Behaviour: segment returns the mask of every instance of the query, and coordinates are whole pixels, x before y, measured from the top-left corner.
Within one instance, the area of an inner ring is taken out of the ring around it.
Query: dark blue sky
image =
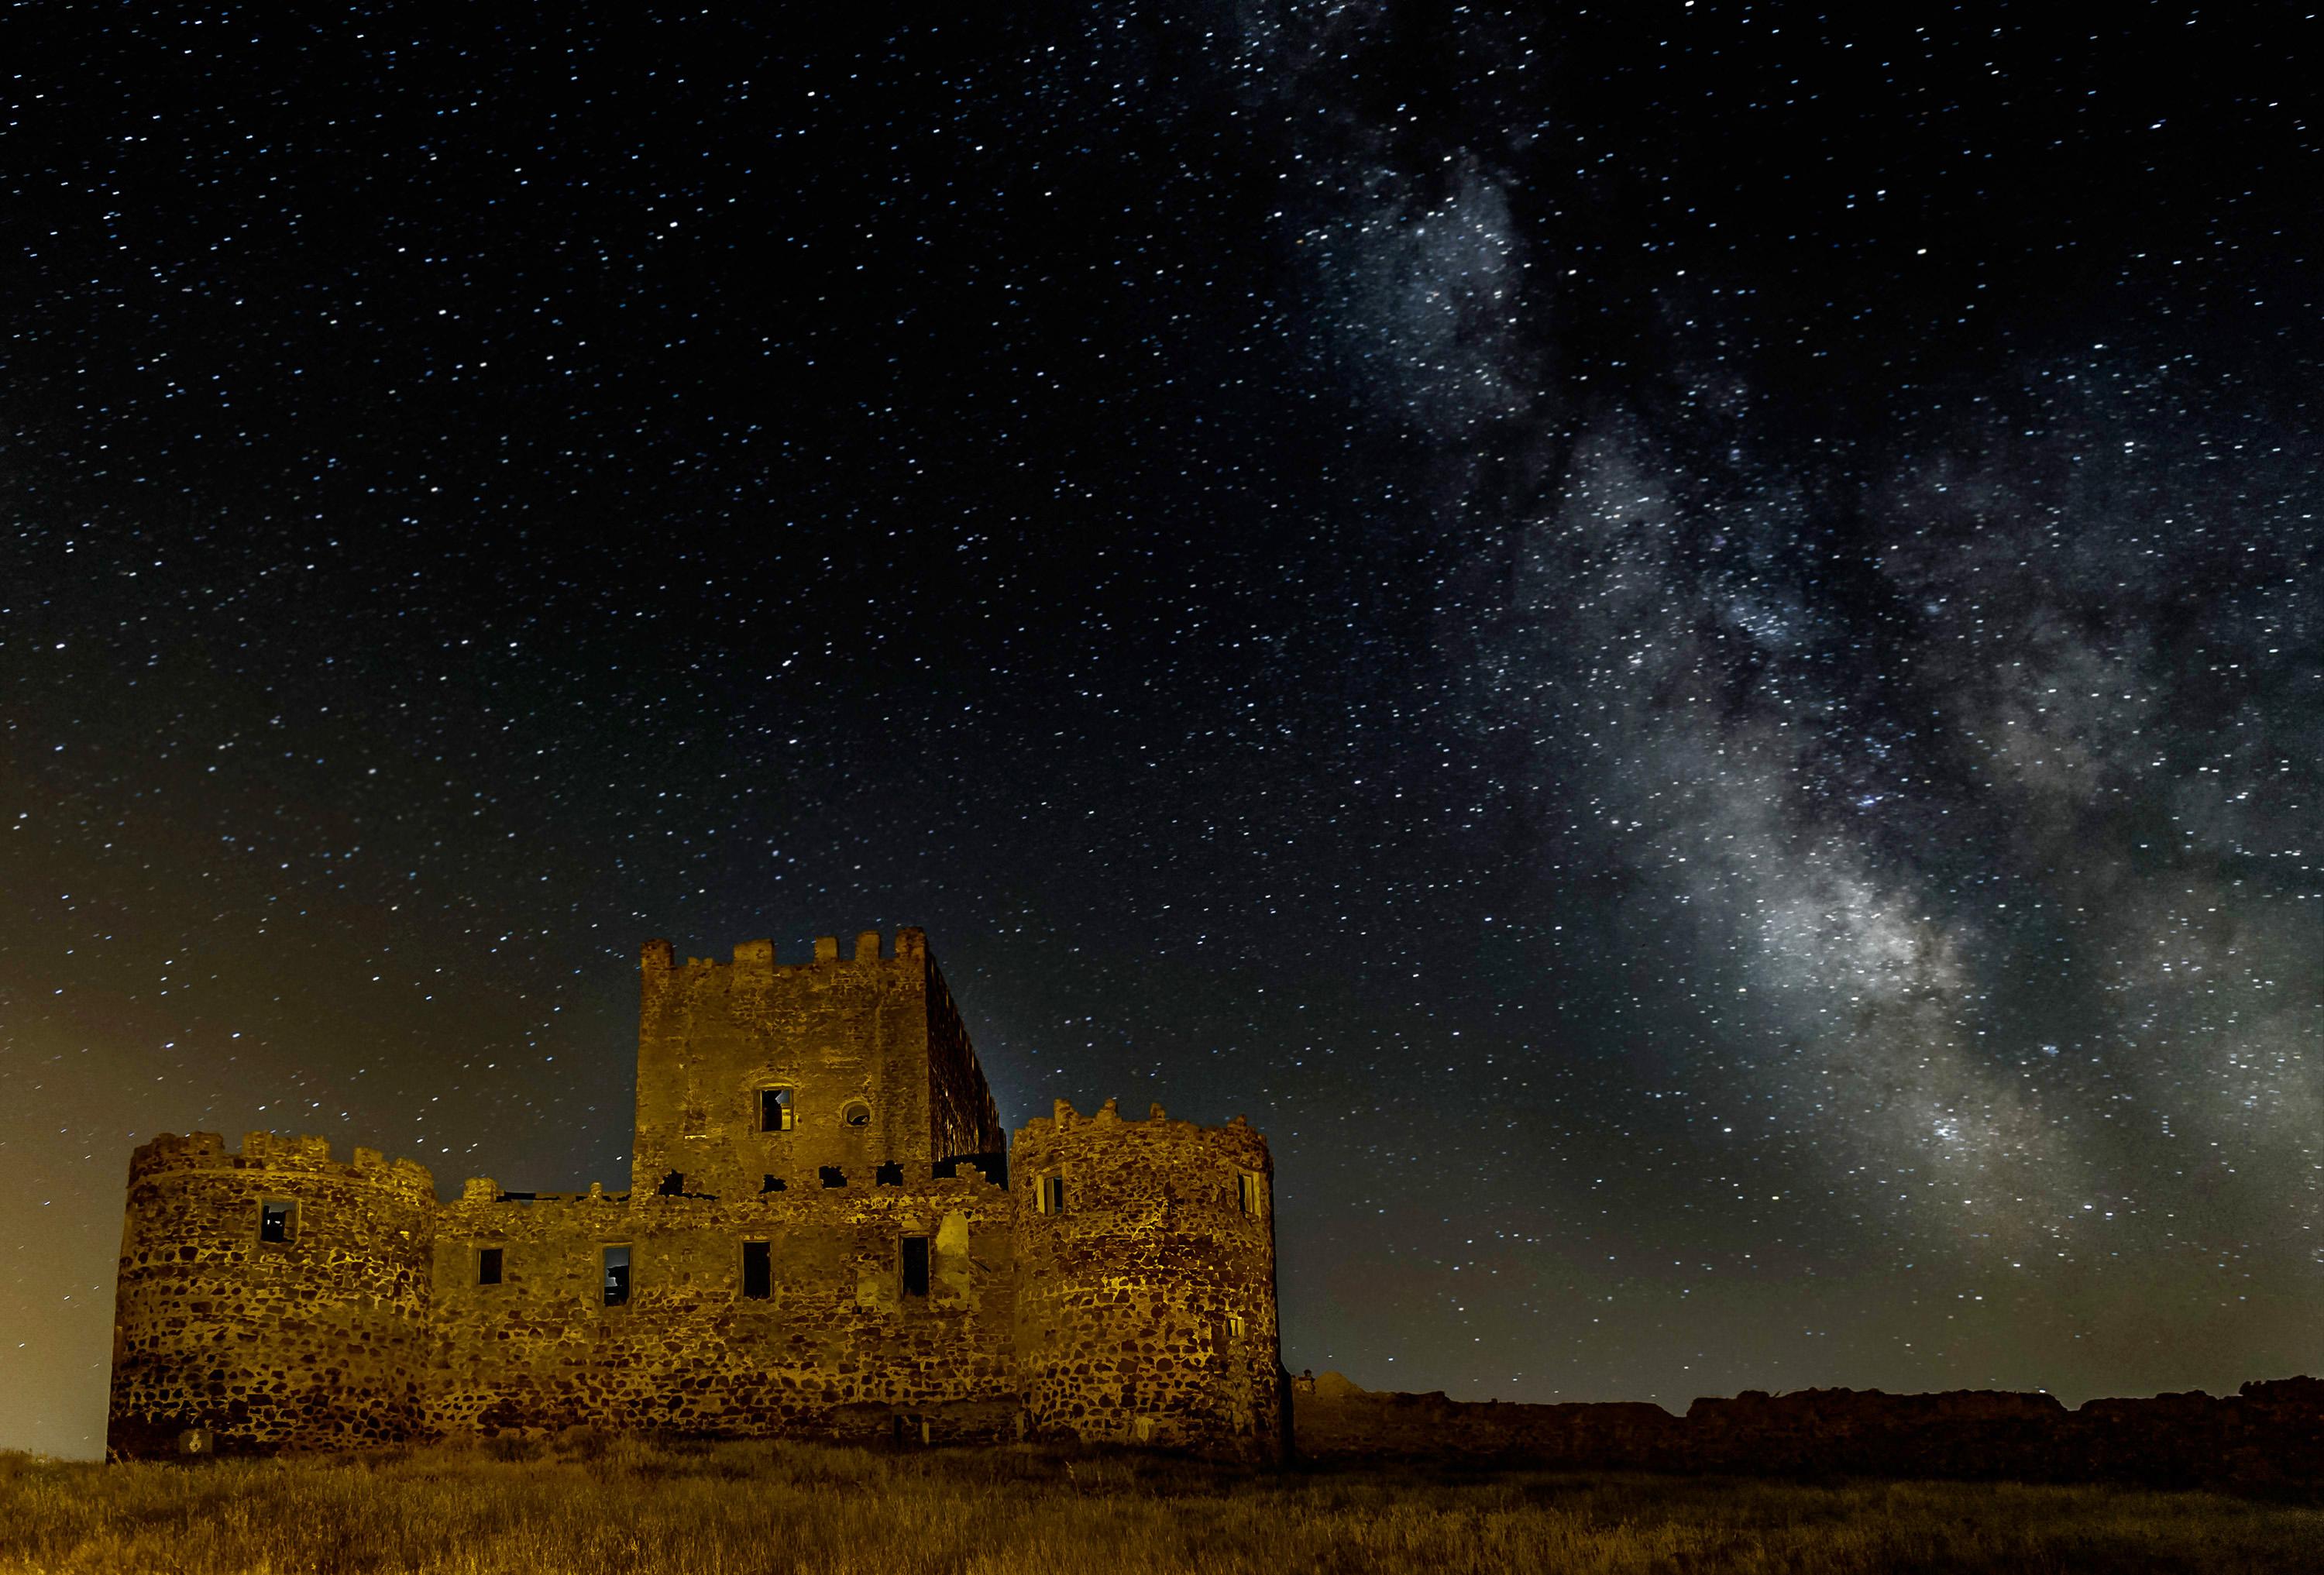
[[[1012,1126],[1062,1097],[1259,1122],[1276,1147],[1286,1363],[1469,1398],[1655,1398],[1824,1385],[2144,1392],[2323,1369],[2324,832],[2315,21],[2146,6],[2068,26],[2055,8],[1973,7],[1881,30],[1803,8],[1674,3],[1545,22],[1471,7],[1047,8],[924,20],[588,9],[42,7],[1,22],[0,300],[0,1447],[97,1447],[125,1156],[156,1130],[304,1130],[541,1190],[626,1174],[637,948],[926,926]]]

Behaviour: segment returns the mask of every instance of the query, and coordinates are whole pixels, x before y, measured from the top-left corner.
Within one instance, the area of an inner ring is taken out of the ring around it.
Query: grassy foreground
[[[2196,1494],[1927,1482],[1809,1486],[1726,1479],[1517,1472],[1460,1476],[1342,1469],[1253,1476],[1162,1458],[1013,1449],[889,1454],[792,1443],[661,1444],[584,1439],[564,1448],[433,1449],[353,1458],[109,1467],[0,1455],[0,1571],[19,1572],[423,1571],[463,1575],[648,1571],[991,1575],[1076,1571],[1283,1575],[1308,1571],[1500,1575],[1504,1571],[2282,1570],[2324,1569],[2324,1510]]]

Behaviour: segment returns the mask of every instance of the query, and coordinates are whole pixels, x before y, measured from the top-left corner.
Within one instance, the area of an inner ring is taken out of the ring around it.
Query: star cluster
[[[21,1397],[1,1446],[97,1447],[125,1154],[157,1130],[304,1130],[540,1189],[626,1176],[635,948],[925,925],[1011,1122],[1061,1097],[1260,1124],[1277,1154],[1286,1363],[1476,1399],[1655,1398],[1833,1384],[2144,1392],[2323,1369],[2324,613],[2313,21],[2152,8],[2088,25],[2002,5],[1919,23],[1677,0],[1566,15],[1334,4],[922,15],[45,7],[5,26],[5,373],[0,387],[0,1390]]]

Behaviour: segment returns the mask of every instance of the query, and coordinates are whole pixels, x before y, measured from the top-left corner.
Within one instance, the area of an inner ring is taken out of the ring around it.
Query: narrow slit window
[[[476,1284],[480,1285],[497,1285],[503,1282],[504,1248],[498,1247],[478,1248],[476,1258]]]
[[[907,1297],[926,1298],[929,1293],[929,1238],[920,1235],[908,1235],[901,1239],[902,1294]]]
[[[1061,1214],[1065,1210],[1065,1185],[1063,1174],[1049,1174],[1038,1179],[1038,1211],[1045,1214]]]
[[[742,1244],[742,1296],[751,1299],[769,1299],[771,1294],[771,1260],[770,1243],[766,1241],[747,1241]]]
[[[270,1243],[287,1243],[291,1238],[293,1224],[293,1204],[286,1200],[263,1200],[259,1225],[259,1240]]]
[[[1241,1315],[1230,1313],[1227,1320],[1228,1331],[1231,1338],[1238,1340],[1243,1337],[1246,1331],[1245,1321]]]
[[[1239,1173],[1237,1193],[1240,1210],[1244,1215],[1256,1218],[1263,1214],[1264,1198],[1264,1179],[1259,1173]]]
[[[794,1129],[796,1114],[792,1090],[788,1087],[772,1087],[760,1091],[760,1130],[766,1132],[783,1132]]]
[[[609,1246],[603,1249],[601,1257],[604,1305],[610,1306],[624,1305],[630,1298],[632,1283],[632,1248],[627,1246]]]

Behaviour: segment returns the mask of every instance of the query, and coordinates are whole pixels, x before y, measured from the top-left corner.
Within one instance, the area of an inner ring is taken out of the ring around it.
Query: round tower
[[[1030,1432],[1037,1435],[1182,1447],[1215,1456],[1272,1462],[1286,1453],[1275,1283],[1271,1160],[1264,1138],[1239,1118],[1222,1128],[1168,1119],[1157,1104],[1145,1120],[1123,1120],[1111,1100],[1088,1119],[1060,1100],[1054,1117],[1020,1128],[1010,1156],[1018,1273],[1018,1352]]]
[[[333,1163],[326,1139],[247,1134],[240,1154],[226,1151],[218,1134],[159,1137],[132,1155],[117,1293],[107,1452],[120,1458],[213,1449],[232,1451],[348,1447],[410,1438],[419,1427],[435,1196],[427,1169],[359,1147],[351,1164]]]

